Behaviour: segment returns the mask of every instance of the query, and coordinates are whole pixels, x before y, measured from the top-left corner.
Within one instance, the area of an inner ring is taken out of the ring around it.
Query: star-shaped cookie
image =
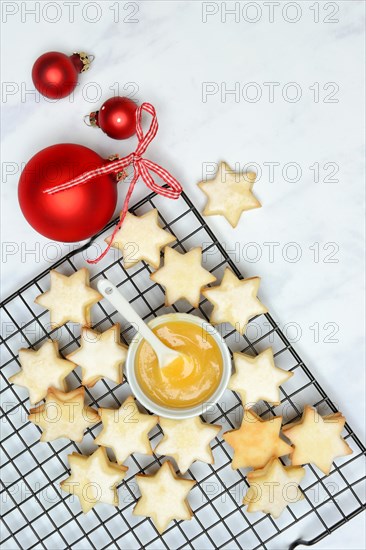
[[[253,194],[252,189],[256,179],[256,175],[254,172],[238,173],[234,172],[225,162],[221,162],[218,167],[215,177],[210,180],[198,182],[198,185],[208,199],[207,203],[203,211],[203,215],[207,216],[212,215],[223,215],[232,226],[236,227],[243,212],[249,210],[261,207],[261,204]]]
[[[47,394],[47,390],[51,387],[64,391],[67,389],[65,378],[76,366],[73,362],[63,359],[59,354],[57,341],[48,340],[36,351],[29,349],[19,349],[19,359],[22,370],[9,378],[9,381],[20,386],[27,388],[29,392],[30,403],[35,404],[42,400]]]
[[[215,286],[211,288],[204,289],[202,293],[214,306],[210,319],[213,324],[218,324],[227,322],[234,326],[235,329],[242,334],[244,333],[248,322],[252,318],[263,313],[267,313],[267,308],[261,303],[257,296],[260,281],[260,277],[255,277],[239,280],[229,268],[226,268],[220,285]]]
[[[158,270],[150,275],[152,280],[165,287],[165,304],[168,306],[183,298],[187,300],[193,307],[198,307],[200,299],[201,289],[206,285],[216,280],[216,277],[202,267],[202,247],[197,247],[184,254],[182,254],[167,246],[164,251],[164,265]]]
[[[244,408],[249,409],[257,402],[263,400],[275,405],[280,404],[279,386],[292,376],[293,372],[286,371],[275,366],[272,349],[268,348],[255,357],[241,353],[234,353],[235,372],[232,376],[229,382],[228,388],[239,393]]]
[[[222,426],[209,424],[202,422],[198,416],[193,418],[178,420],[160,418],[159,423],[165,435],[155,449],[155,453],[162,455],[170,456],[175,459],[181,473],[184,475],[193,462],[198,460],[212,465],[214,461],[210,446],[210,442],[216,437]]]
[[[268,420],[262,420],[252,409],[244,411],[243,421],[240,428],[236,430],[232,430],[223,434],[223,438],[234,450],[234,456],[232,462],[232,468],[234,469],[250,467],[255,468],[263,468],[271,457],[279,457],[290,454],[293,449],[279,437],[281,428],[282,417],[274,417]]]
[[[175,236],[169,232],[161,228],[158,222],[158,213],[157,209],[153,209],[141,216],[136,216],[128,212],[119,231],[117,232],[113,242],[112,247],[116,248],[122,252],[124,266],[126,270],[142,260],[155,269],[159,268],[160,260],[160,252],[162,248],[176,240]],[[111,235],[104,240],[108,243],[111,241]]]
[[[121,464],[132,454],[137,452],[143,454],[152,455],[151,444],[147,435],[158,422],[158,417],[153,415],[143,414],[139,412],[136,402],[133,396],[129,396],[124,402],[119,409],[110,409],[100,408],[99,411],[103,425],[103,429],[98,435],[95,440],[95,444],[110,447],[114,452],[118,463]]]
[[[107,378],[118,384],[122,384],[122,366],[125,361],[127,353],[127,347],[120,343],[120,327],[118,323],[113,326],[104,332],[100,333],[84,326],[81,332],[81,347],[71,353],[66,357],[81,367],[82,373],[82,385],[89,387],[93,387],[97,381],[103,378]]]
[[[84,514],[88,512],[99,502],[118,506],[118,496],[116,487],[126,475],[127,467],[109,461],[105,447],[99,447],[91,456],[84,456],[75,452],[67,456],[71,470],[71,475],[59,484],[62,490],[78,497]]]
[[[48,390],[45,402],[37,407],[30,410],[29,420],[42,429],[41,441],[45,442],[64,437],[76,442],[81,442],[86,428],[96,424],[100,419],[98,413],[90,407],[85,405],[84,399],[85,391],[84,387],[80,387],[75,390],[66,393],[53,388]]]
[[[346,421],[345,417],[339,412],[323,417],[312,407],[308,405],[305,408],[301,420],[297,422],[289,424],[283,428],[283,432],[291,441],[294,445],[293,451],[291,455],[291,460],[293,465],[299,465],[309,463],[315,464],[325,475],[329,474],[335,458],[353,454],[351,449],[341,435],[343,429]]]
[[[250,486],[243,500],[243,504],[247,506],[247,512],[261,512],[270,514],[273,518],[278,518],[287,506],[304,498],[299,486],[305,474],[305,469],[301,467],[288,466],[284,467],[278,458],[272,458],[264,468],[251,471],[246,475]]]
[[[133,515],[150,517],[153,521],[159,533],[162,534],[172,520],[190,520],[192,517],[192,511],[186,499],[190,491],[196,482],[191,480],[180,478],[176,475],[172,465],[169,461],[166,461],[154,475],[144,475],[140,474],[136,475],[136,479],[141,495],[133,511]]]
[[[102,298],[101,294],[89,286],[89,272],[86,268],[82,268],[70,276],[66,276],[54,270],[50,271],[51,283],[51,289],[35,298],[35,302],[49,310],[52,328],[59,327],[69,321],[82,324],[89,327],[91,323],[90,314],[90,308]]]

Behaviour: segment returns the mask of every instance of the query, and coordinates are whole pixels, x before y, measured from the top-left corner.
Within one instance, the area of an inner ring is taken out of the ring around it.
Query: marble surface
[[[223,160],[240,170],[251,165],[259,174],[254,190],[264,207],[245,214],[235,230],[223,219],[211,217],[208,222],[246,275],[261,275],[261,296],[294,343],[297,350],[361,438],[365,439],[365,397],[363,291],[364,136],[363,25],[366,5],[361,1],[277,3],[255,2],[148,2],[76,2],[73,15],[69,3],[34,3],[3,2],[2,70],[3,84],[2,123],[2,293],[6,296],[54,261],[55,250],[48,247],[48,240],[37,234],[22,217],[17,200],[17,184],[21,166],[39,150],[51,144],[70,141],[88,146],[105,156],[115,152],[125,154],[133,148],[133,140],[119,143],[84,125],[81,118],[115,93],[132,95],[138,102],[151,101],[157,108],[160,126],[158,137],[149,149],[149,156],[173,172],[199,209],[203,207],[204,197],[195,184]],[[89,72],[81,76],[74,95],[54,104],[34,94],[30,73],[34,59],[47,50],[70,52],[81,49],[97,56]],[[316,546],[320,549],[364,548],[365,520],[360,516]],[[61,242],[56,251],[58,258],[69,250]],[[146,193],[141,182],[135,192],[136,200]],[[36,16],[26,11],[39,4]],[[235,15],[224,10],[237,5]],[[124,195],[120,187],[120,205]]]

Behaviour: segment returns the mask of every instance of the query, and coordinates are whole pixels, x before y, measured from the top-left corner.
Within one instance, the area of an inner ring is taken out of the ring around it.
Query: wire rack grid
[[[226,391],[221,402],[211,407],[203,417],[208,422],[221,424],[223,429],[213,443],[214,465],[195,462],[186,474],[197,482],[188,499],[194,513],[192,521],[173,521],[163,535],[159,535],[150,519],[133,516],[131,511],[140,494],[134,479],[135,473],[154,473],[166,457],[133,455],[125,462],[129,469],[119,489],[120,506],[115,508],[100,503],[86,515],[81,512],[78,499],[61,491],[58,484],[69,475],[67,455],[74,451],[88,454],[95,450],[94,439],[101,428],[99,424],[87,430],[81,445],[62,439],[49,443],[39,443],[40,430],[27,420],[29,402],[26,390],[9,384],[8,378],[19,370],[18,350],[22,347],[36,348],[49,337],[59,340],[61,353],[65,355],[79,347],[80,327],[69,323],[58,329],[49,326],[49,314],[34,303],[34,297],[49,288],[49,271],[56,268],[64,274],[70,274],[85,265],[85,258],[95,253],[115,222],[111,222],[102,232],[81,248],[71,252],[1,303],[3,335],[1,339],[2,362],[1,375],[1,426],[2,430],[1,467],[2,549],[128,549],[186,549],[203,550],[224,548],[228,550],[295,547],[301,537],[309,544],[320,540],[366,508],[365,448],[347,423],[343,435],[353,451],[352,455],[337,460],[329,476],[323,476],[311,465],[306,466],[306,475],[301,485],[305,498],[285,510],[278,520],[259,513],[247,514],[241,503],[247,488],[246,470],[233,470],[231,466],[232,452],[220,435],[225,431],[239,426],[243,415],[240,399],[234,392]],[[264,419],[281,414],[285,423],[298,419],[305,404],[313,404],[322,415],[338,410],[303,362],[270,314],[263,314],[251,320],[244,337],[227,325],[220,326],[221,333],[232,352],[239,351],[255,355],[270,346],[273,350],[277,366],[293,371],[294,375],[281,387],[281,405],[274,407],[264,402],[255,409]],[[185,252],[194,246],[202,246],[204,265],[220,279],[225,268],[230,267],[237,276],[243,277],[220,243],[185,193],[171,209],[170,203],[152,192],[129,210],[139,215],[151,208],[158,208],[161,225],[176,236],[175,249]],[[142,262],[126,272],[119,254],[112,250],[103,261],[90,269],[93,287],[99,278],[107,277],[119,287],[146,321],[166,312],[183,311],[209,319],[210,305],[204,298],[195,310],[182,301],[168,308],[164,304],[164,290],[149,278],[151,268]],[[119,407],[130,392],[125,378],[120,386],[102,379],[91,390],[86,387],[86,400],[94,407]],[[104,330],[121,320],[112,307],[101,300],[92,310],[93,328]],[[134,327],[121,323],[121,337],[128,344],[134,334]],[[80,386],[80,373],[78,368],[67,377],[70,389]],[[163,437],[158,425],[151,435],[152,447]]]

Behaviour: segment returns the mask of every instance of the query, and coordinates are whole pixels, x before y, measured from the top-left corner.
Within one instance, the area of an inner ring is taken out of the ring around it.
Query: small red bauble
[[[107,100],[102,106],[99,111],[93,112],[89,115],[90,124],[93,126],[98,126],[110,137],[114,139],[127,139],[136,133],[136,113],[137,105],[131,99],[124,97],[117,96]]]
[[[97,177],[90,184],[74,187],[52,195],[43,193],[44,190],[58,186],[85,172],[102,166],[109,161],[102,158],[94,151],[81,145],[67,143],[54,145],[43,149],[30,159],[22,172],[19,183],[18,194],[21,209],[25,217],[32,227],[45,236],[54,240],[66,242],[75,242],[89,238],[103,228],[113,215],[117,200],[117,188],[115,175],[105,175]]]
[[[35,87],[42,95],[51,99],[60,99],[69,95],[75,89],[77,82],[79,73],[84,72],[89,69],[91,59],[84,52],[74,53],[71,57],[59,52],[47,52],[39,57],[34,63],[32,71],[32,78]]]

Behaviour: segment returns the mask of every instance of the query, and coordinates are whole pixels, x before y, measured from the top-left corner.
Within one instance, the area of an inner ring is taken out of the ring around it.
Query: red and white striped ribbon
[[[144,103],[136,109],[136,128],[138,140],[138,144],[136,150],[125,157],[114,161],[102,167],[86,172],[71,180],[53,188],[46,189],[44,192],[48,194],[53,194],[58,193],[76,186],[83,185],[96,177],[113,173],[118,173],[128,166],[132,164],[134,169],[134,173],[126,195],[118,223],[115,227],[107,247],[96,259],[87,261],[94,264],[100,261],[106,254],[110,248],[117,232],[121,227],[128,210],[129,201],[136,183],[139,177],[143,180],[147,187],[158,194],[168,198],[175,199],[179,198],[182,191],[182,187],[178,181],[164,168],[152,161],[142,157],[148,146],[154,138],[158,129],[158,123],[155,108],[149,103]],[[149,128],[144,136],[141,124],[142,114],[143,110],[147,112],[153,117]],[[155,182],[150,172],[152,172],[159,176],[169,187],[162,187]]]

